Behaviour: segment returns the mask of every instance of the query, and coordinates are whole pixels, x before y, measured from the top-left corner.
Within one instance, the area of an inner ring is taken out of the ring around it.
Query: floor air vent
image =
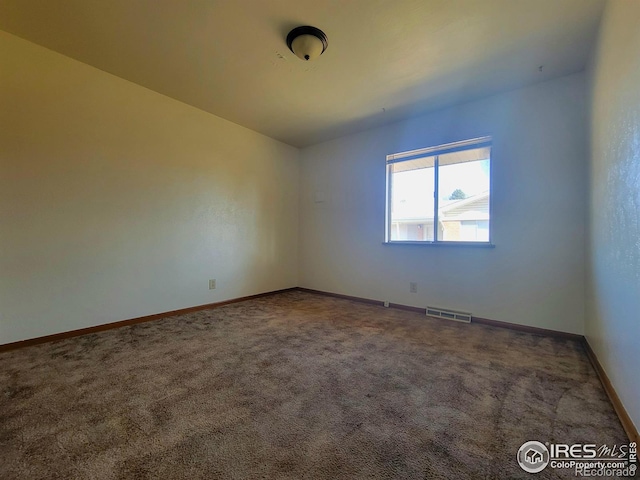
[[[438,308],[436,307],[426,307],[426,315],[460,322],[469,323],[471,322],[471,313],[457,311]]]

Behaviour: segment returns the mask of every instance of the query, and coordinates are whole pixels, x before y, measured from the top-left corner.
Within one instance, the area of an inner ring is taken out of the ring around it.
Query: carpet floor
[[[474,324],[461,324],[428,318],[423,315],[297,291],[291,291],[241,303],[2,353],[0,357],[0,478],[5,479],[411,479],[532,478],[516,464],[517,449],[526,441],[619,444],[629,442],[579,342]],[[574,478],[572,473],[547,468],[535,478]]]

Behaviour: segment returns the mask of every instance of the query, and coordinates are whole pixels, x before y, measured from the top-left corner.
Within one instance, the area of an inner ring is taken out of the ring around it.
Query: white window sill
[[[437,242],[423,241],[388,241],[383,243],[383,245],[413,245],[418,246],[441,247],[463,247],[486,248],[495,248],[495,244],[488,242],[451,242],[441,241]]]

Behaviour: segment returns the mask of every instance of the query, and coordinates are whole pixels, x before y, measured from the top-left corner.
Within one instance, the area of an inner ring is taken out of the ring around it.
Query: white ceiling
[[[0,5],[0,28],[86,63],[292,145],[303,146],[391,122],[444,106],[583,70],[592,48],[604,1],[598,0],[1,0]],[[284,40],[290,28],[308,24],[320,28],[328,35],[329,49],[315,62],[302,62],[289,51]]]

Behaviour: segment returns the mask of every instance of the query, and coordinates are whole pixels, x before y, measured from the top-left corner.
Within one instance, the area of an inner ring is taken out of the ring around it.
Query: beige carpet
[[[516,463],[516,451],[525,440],[620,444],[628,441],[588,359],[579,343],[479,325],[450,323],[416,314],[295,291],[214,309],[0,354],[0,479],[197,479],[279,479],[574,478],[569,474],[548,469],[537,475],[526,474]]]

